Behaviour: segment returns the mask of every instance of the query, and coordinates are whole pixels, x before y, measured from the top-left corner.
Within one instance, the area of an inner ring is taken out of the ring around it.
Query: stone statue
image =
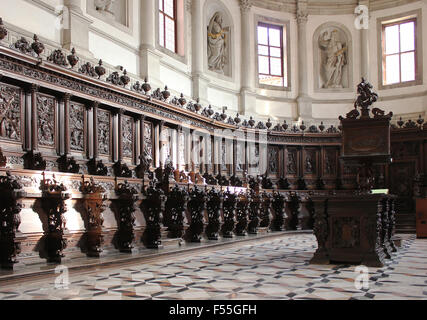
[[[324,51],[326,58],[323,62],[323,70],[320,70],[324,80],[323,88],[343,88],[342,80],[343,70],[344,66],[347,65],[347,48],[345,43],[340,42],[339,38],[339,34],[337,30],[332,30],[331,32],[325,31],[319,39],[319,45],[320,49]]]
[[[94,0],[94,2],[96,10],[114,15],[113,11],[112,11],[115,0]]]
[[[226,35],[223,28],[223,20],[222,16],[220,12],[216,12],[210,21],[208,29],[208,64],[209,70],[216,71],[214,72],[224,73],[224,67],[227,62],[226,53]]]

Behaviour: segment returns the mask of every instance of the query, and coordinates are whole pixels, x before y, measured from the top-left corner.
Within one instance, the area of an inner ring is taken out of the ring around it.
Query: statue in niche
[[[100,13],[104,13],[104,12],[109,14],[114,15],[114,12],[112,11],[115,0],[94,0],[94,2],[96,10],[102,12]]]
[[[347,49],[346,44],[340,41],[339,33],[338,30],[324,31],[319,39],[319,47],[325,54],[322,60],[322,67],[321,74],[324,80],[323,88],[343,88],[342,78],[343,74],[343,69],[346,64],[347,66]]]
[[[226,36],[225,31],[223,28],[223,18],[220,12],[216,12],[210,21],[208,29],[208,64],[209,70],[221,73],[224,73],[224,68],[227,62],[226,53]]]

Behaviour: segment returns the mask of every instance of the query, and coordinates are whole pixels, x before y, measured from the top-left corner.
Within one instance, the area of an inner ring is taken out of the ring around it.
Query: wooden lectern
[[[390,123],[392,112],[385,116],[384,111],[377,108],[372,109],[372,118],[370,114],[370,106],[377,101],[378,95],[374,93],[370,84],[363,79],[358,86],[358,97],[352,111],[347,114],[346,118],[340,117],[343,135],[343,144],[341,160],[347,166],[357,167],[358,173],[357,177],[358,189],[354,193],[348,194],[337,192],[327,195],[316,195],[312,196],[315,208],[315,221],[314,232],[318,241],[318,249],[310,263],[325,264],[333,262],[359,264],[363,264],[367,266],[380,267],[384,265],[384,259],[391,257],[391,253],[397,251],[391,238],[394,233],[394,206],[395,196],[383,194],[370,194],[374,184],[373,165],[391,163],[390,142]]]

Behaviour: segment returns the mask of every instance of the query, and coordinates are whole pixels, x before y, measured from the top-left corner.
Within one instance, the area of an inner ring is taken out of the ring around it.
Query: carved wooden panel
[[[299,172],[298,168],[299,156],[299,150],[296,148],[292,147],[288,147],[286,150],[285,163],[285,170],[286,168],[285,174],[291,176],[297,176]]]
[[[239,142],[239,140],[236,144],[236,171],[239,172],[243,171],[244,170],[245,160],[245,143],[243,142]]]
[[[144,154],[151,156],[152,159],[154,159],[153,146],[153,131],[152,124],[144,121],[144,127],[143,125],[144,135]]]
[[[178,158],[179,168],[180,170],[184,170],[186,161],[185,158],[185,149],[186,151],[185,144],[185,135],[183,132],[179,132],[178,135]]]
[[[333,240],[332,248],[355,248],[360,247],[360,219],[353,217],[336,217],[332,219],[332,242]]]
[[[123,115],[122,118],[122,139],[123,157],[128,158],[133,158],[134,148],[134,121],[132,117]]]
[[[70,106],[69,122],[70,126],[69,128],[70,132],[70,149],[73,151],[84,152],[85,150],[85,106],[71,101]]]
[[[324,150],[323,165],[323,176],[330,177],[334,176],[334,178],[337,174],[337,149],[335,148],[325,148]]]
[[[279,148],[276,146],[268,146],[268,172],[271,174],[275,174],[279,173]]]
[[[43,94],[38,93],[36,101],[37,115],[37,128],[38,140],[39,146],[53,148],[55,148],[56,140],[56,101],[54,97]]]
[[[416,169],[416,162],[395,162],[390,165],[390,193],[399,196],[397,203],[398,208],[398,212],[404,213],[413,212],[415,204],[413,198],[413,183],[415,175]]]
[[[14,142],[21,142],[23,129],[22,130],[23,118],[23,114],[21,89],[16,87],[0,83],[0,138],[6,140]]]
[[[318,170],[317,169],[318,159],[317,161],[318,155],[318,150],[313,148],[306,148],[308,149],[304,149],[303,156],[303,165],[302,163],[304,175],[313,176],[317,175]]]
[[[260,144],[249,143],[248,146],[248,156],[249,174],[252,175],[259,174],[258,169],[259,171],[260,164],[259,145]]]
[[[99,154],[104,155],[110,155],[111,147],[111,113],[108,111],[99,109],[98,112],[98,150]]]
[[[228,151],[226,140],[223,140],[221,144],[221,169],[222,171],[226,171],[227,169],[228,153],[229,149]]]

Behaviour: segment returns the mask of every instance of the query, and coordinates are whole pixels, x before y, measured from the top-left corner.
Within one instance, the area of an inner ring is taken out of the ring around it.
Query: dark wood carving
[[[157,187],[155,181],[150,181],[148,188],[143,192],[146,198],[141,205],[147,225],[143,235],[143,242],[147,248],[156,249],[160,248],[162,244],[161,237],[161,229],[163,225],[162,223],[163,217],[163,213],[165,209],[166,196],[161,188]]]
[[[70,135],[69,134],[70,142],[70,147],[72,151],[83,152],[85,151],[85,115],[84,106],[73,102],[71,102],[70,107],[69,125]]]
[[[260,219],[261,219],[260,223],[260,227],[267,228],[269,228],[273,220],[273,215],[271,210],[272,206],[272,196],[270,193],[264,192],[261,195],[262,206]]]
[[[11,141],[17,142],[21,141],[22,137],[22,120],[21,93],[21,89],[9,85],[1,84],[0,87],[0,138]]]
[[[221,212],[223,201],[223,197],[222,193],[214,188],[212,188],[207,194],[207,204],[208,224],[206,228],[206,234],[209,240],[219,240],[219,233],[221,226],[222,221]]]
[[[182,238],[184,233],[184,220],[187,202],[188,200],[188,194],[186,190],[177,185],[167,194],[166,210],[164,218],[164,223],[168,228],[170,238]]]
[[[257,234],[261,219],[260,220],[261,212],[264,212],[263,215],[268,214],[266,215],[271,214],[269,213],[266,207],[266,212],[263,211],[262,202],[262,196],[253,190],[250,190],[248,196],[251,200],[249,203],[249,216],[248,233],[251,234]]]
[[[103,224],[104,220],[102,212],[107,208],[105,204],[106,198],[105,189],[96,183],[93,177],[91,177],[90,181],[85,181],[84,175],[82,178],[82,183],[80,187],[80,191],[83,195],[82,203],[85,215],[84,219],[86,232],[86,254],[90,257],[100,257],[104,240],[103,231]]]
[[[51,55],[47,58],[48,61],[63,67],[66,67],[67,65],[67,61],[65,56],[62,50],[58,49],[53,51],[52,51]]]
[[[56,143],[55,116],[56,112],[55,109],[56,103],[55,98],[42,94],[37,94],[37,120],[38,140],[39,146],[54,148]]]
[[[65,201],[72,196],[67,192],[67,188],[56,180],[55,176],[53,175],[52,179],[46,179],[45,173],[43,173],[43,179],[41,183],[42,199],[42,207],[47,216],[48,223],[46,233],[46,244],[47,258],[48,262],[61,263],[61,261],[64,256],[62,252],[67,246],[67,241],[65,235],[67,231],[66,226],[66,220],[63,214],[67,211],[67,207]]]
[[[235,231],[237,236],[244,236],[248,235],[246,230],[248,226],[248,218],[249,210],[251,205],[252,199],[249,194],[245,193],[242,191],[237,195],[236,218],[237,222],[235,227]]]
[[[25,169],[34,170],[39,170],[41,171],[46,169],[46,160],[44,160],[41,154],[42,153],[37,153],[31,150],[32,151],[27,152],[23,157],[24,161],[24,167]]]
[[[132,178],[132,172],[127,165],[127,164],[120,161],[118,162],[116,162],[113,166],[114,173],[116,177]]]
[[[206,208],[206,204],[207,196],[204,190],[199,188],[196,186],[189,192],[188,209],[191,219],[190,225],[188,230],[190,242],[200,242],[204,229],[204,222],[205,224],[204,213]]]
[[[21,222],[20,213],[23,205],[18,200],[26,196],[25,192],[22,190],[22,186],[8,171],[5,176],[0,177],[0,260],[1,268],[6,269],[13,269],[13,265],[17,263],[16,257],[20,252],[20,243],[17,238],[19,233],[20,233],[18,229]]]
[[[94,157],[93,159],[89,160],[87,164],[89,174],[99,176],[107,176],[108,174],[108,168],[103,164],[102,160],[97,161]]]
[[[6,155],[5,157],[1,148],[0,149],[0,168],[2,168],[6,166],[7,162],[7,160]]]
[[[80,166],[73,157],[68,157],[67,155],[63,155],[57,160],[58,164],[58,168],[60,172],[68,173],[72,173],[76,174],[79,173],[80,169]]]
[[[285,221],[286,217],[285,208],[285,197],[280,193],[276,191],[274,191],[272,196],[273,200],[272,203],[272,207],[274,211],[274,219],[272,223],[272,229],[275,231],[283,231],[285,227]]]
[[[114,200],[118,215],[118,225],[117,244],[120,251],[126,253],[131,253],[133,248],[133,243],[135,239],[134,231],[134,227],[135,219],[134,213],[136,209],[135,204],[138,198],[138,191],[134,187],[130,185],[128,181],[124,181],[123,183],[117,184],[117,178],[115,192],[119,199]]]
[[[233,232],[235,228],[236,219],[235,215],[236,211],[237,199],[237,195],[233,193],[227,188],[227,190],[223,195],[223,214],[224,222],[222,228],[222,233],[224,238],[233,238]]]

